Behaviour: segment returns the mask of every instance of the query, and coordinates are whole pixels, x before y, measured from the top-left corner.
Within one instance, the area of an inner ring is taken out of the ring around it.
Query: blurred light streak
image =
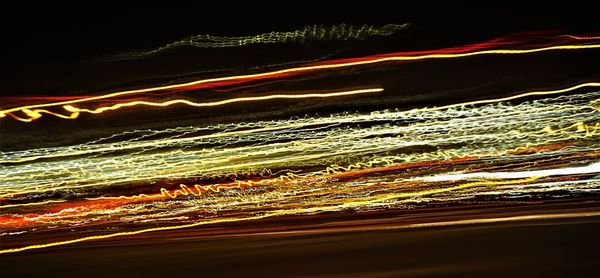
[[[581,167],[574,167],[555,169],[514,172],[503,172],[489,173],[483,172],[450,174],[438,175],[430,177],[420,178],[415,179],[431,182],[450,181],[455,181],[469,179],[515,179],[535,176],[542,177],[562,175],[576,175],[596,173],[600,173],[600,161],[595,163]]]
[[[129,232],[125,232],[102,235],[85,237],[71,240],[62,241],[43,244],[32,245],[18,248],[4,249],[0,250],[0,254],[13,253],[36,249],[72,244],[86,241],[106,239],[117,237],[136,235],[151,232],[191,228],[203,225],[243,221],[257,220],[269,217],[282,216],[282,214],[274,214],[270,215],[262,215],[240,219],[223,219],[216,221],[206,221],[185,225],[165,227],[147,229]],[[533,220],[556,219],[563,219],[600,216],[600,212],[572,212],[568,213],[540,214],[505,217],[487,218],[473,219],[450,221],[440,221],[424,223],[401,225],[386,228],[402,229],[403,228],[420,228],[446,226],[481,224]]]
[[[600,82],[588,82],[564,88],[543,91],[517,92],[445,105],[406,109],[402,108],[285,118],[247,118],[240,121],[191,124],[176,122],[174,126],[136,129],[102,135],[68,144],[0,152],[0,239],[8,243],[0,253],[10,253],[87,241],[209,225],[270,218],[275,223],[283,216],[332,214],[336,212],[367,213],[393,210],[404,211],[415,208],[432,208],[457,204],[521,204],[536,200],[568,198],[599,192],[600,152],[600,105]],[[322,98],[365,94],[365,99],[384,89],[376,88],[325,93],[317,91],[230,98],[224,100],[200,102],[185,99],[159,100],[172,92],[235,85],[256,80],[285,77],[306,72],[371,64],[379,62],[455,58],[483,55],[523,54],[554,50],[593,49],[600,45],[554,45],[558,42],[529,44],[527,49],[488,49],[494,47],[525,46],[524,41],[505,38],[456,48],[397,53],[330,61],[263,73],[200,80],[189,83],[127,91],[78,99],[58,98],[65,101],[13,108],[0,112],[21,121],[32,121],[46,114],[71,120],[84,113],[97,114],[126,107],[143,106],[163,107],[180,104],[196,107],[206,107],[230,104],[251,105],[253,101],[285,99]],[[498,222],[544,218],[536,215],[528,217],[474,219],[415,224],[411,227]],[[597,213],[568,214],[582,218]],[[251,86],[271,88],[264,83],[254,82]],[[56,113],[55,105],[72,114]],[[152,91],[163,91],[152,95],[141,95]],[[125,94],[133,97],[116,99]],[[548,218],[568,215],[556,214]]]
[[[41,113],[47,113],[56,116],[56,114],[40,108],[62,106],[67,110],[74,104],[113,98],[126,95],[151,92],[155,91],[190,88],[191,89],[198,89],[197,85],[214,83],[218,86],[231,83],[224,83],[222,82],[243,81],[247,81],[265,78],[272,78],[284,76],[294,73],[300,73],[312,71],[364,65],[386,62],[403,61],[412,61],[430,59],[442,59],[459,58],[483,55],[509,55],[528,54],[540,52],[559,50],[574,50],[595,49],[600,48],[600,44],[589,44],[585,45],[564,45],[552,46],[530,49],[503,49],[485,50],[462,53],[432,54],[409,56],[395,56],[379,58],[359,58],[351,62],[347,62],[290,68],[286,69],[262,73],[222,77],[198,80],[186,83],[117,92],[103,95],[64,101],[22,106],[0,110],[0,118],[10,115],[17,120],[25,122],[30,122],[41,117]],[[21,111],[30,117],[26,118],[13,115],[13,113]],[[77,117],[73,115],[67,116],[57,116],[63,118]]]

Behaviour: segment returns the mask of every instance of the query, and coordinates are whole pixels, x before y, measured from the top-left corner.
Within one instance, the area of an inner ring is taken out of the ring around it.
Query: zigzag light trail
[[[119,60],[138,59],[158,54],[184,46],[191,46],[201,48],[225,48],[240,47],[255,44],[272,44],[294,42],[301,43],[305,43],[309,41],[330,40],[338,40],[342,41],[351,40],[363,40],[373,36],[386,36],[391,35],[400,30],[407,28],[410,24],[389,24],[379,27],[370,26],[368,25],[356,26],[343,24],[326,27],[321,25],[307,26],[301,29],[289,32],[270,32],[252,36],[234,37],[225,37],[206,35],[198,35],[187,38],[183,40],[173,42],[152,50],[118,55],[111,57],[105,60],[112,61]]]

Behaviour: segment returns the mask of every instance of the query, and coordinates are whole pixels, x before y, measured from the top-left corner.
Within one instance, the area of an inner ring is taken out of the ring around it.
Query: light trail
[[[128,232],[114,233],[110,234],[86,237],[71,240],[61,241],[43,244],[31,245],[19,248],[1,249],[0,254],[15,253],[30,250],[46,248],[71,244],[94,240],[108,239],[118,237],[129,236],[152,232],[174,230],[197,227],[203,225],[244,221],[258,220],[270,217],[283,216],[287,214],[273,214],[267,215],[262,215],[240,219],[223,219],[216,221],[206,221],[185,225],[154,228]],[[587,217],[595,217],[600,216],[600,212],[593,211],[591,212],[582,212],[560,213],[547,214],[525,215],[505,217],[483,218],[449,221],[443,221],[424,223],[400,225],[389,227],[386,229],[421,228],[445,226],[466,225],[495,223],[521,221],[542,220],[551,219],[563,219]]]
[[[71,244],[80,242],[118,237],[135,235],[152,232],[173,230],[191,228],[211,224],[256,220],[280,216],[293,215],[329,211],[335,211],[342,208],[366,204],[375,203],[397,198],[432,194],[470,187],[492,185],[496,185],[527,182],[537,179],[537,177],[522,180],[518,180],[498,182],[481,182],[469,183],[450,188],[446,188],[421,192],[397,194],[393,194],[388,196],[380,197],[369,201],[345,203],[341,205],[330,207],[317,207],[296,209],[287,211],[279,211],[262,215],[251,216],[242,218],[231,218],[205,221],[201,221],[185,225],[169,226],[145,229],[135,231],[114,233],[102,235],[84,237],[76,239],[49,243],[44,244],[32,245],[19,248],[5,249],[0,250],[0,254],[19,252],[34,249],[46,248],[56,246]]]
[[[208,107],[219,106],[233,103],[244,102],[250,102],[266,100],[283,99],[294,99],[317,98],[325,98],[356,95],[370,93],[374,93],[383,91],[383,88],[374,88],[370,89],[366,89],[317,94],[307,94],[289,95],[279,94],[251,97],[243,97],[224,100],[219,101],[199,103],[180,99],[157,103],[158,102],[134,101],[126,103],[121,103],[106,107],[102,107],[91,110],[89,109],[81,109],[68,105],[64,106],[64,109],[72,113],[70,117],[65,117],[72,119],[78,117],[72,115],[79,115],[79,113],[83,112],[95,114],[99,114],[110,110],[114,110],[125,107],[140,106],[145,106],[164,107],[176,104],[183,104],[194,107]]]
[[[536,176],[542,177],[562,175],[578,175],[585,174],[600,173],[600,162],[596,162],[587,166],[577,167],[573,167],[557,169],[540,170],[532,171],[510,172],[503,172],[489,173],[483,172],[450,174],[438,175],[430,177],[420,178],[416,178],[419,180],[431,182],[451,181],[455,181],[469,179],[515,179]]]
[[[60,130],[72,131],[75,138],[35,144],[51,136],[35,131],[52,132],[53,122],[25,126],[8,124],[7,130],[25,131],[6,141],[9,150],[0,151],[0,236],[4,248],[0,253],[11,253],[89,241],[212,225],[218,228],[237,226],[237,222],[266,219],[275,225],[283,217],[308,216],[316,218],[354,214],[367,215],[425,208],[450,207],[456,204],[491,205],[511,205],[565,198],[569,200],[600,193],[600,151],[600,82],[589,82],[549,89],[491,95],[476,86],[469,89],[470,98],[464,101],[441,99],[445,105],[408,109],[389,107],[388,98],[420,101],[421,96],[396,95],[393,86],[382,95],[383,85],[373,88],[358,84],[392,84],[383,82],[345,80],[370,75],[372,68],[349,68],[386,62],[449,59],[490,55],[511,55],[600,48],[600,44],[577,45],[575,41],[595,39],[565,36],[562,40],[505,38],[454,48],[386,54],[321,62],[274,71],[197,80],[192,82],[76,98],[72,96],[23,98],[20,106],[0,111],[0,116],[28,122],[47,116],[72,119],[128,108],[181,106],[194,107],[217,107],[236,103],[243,108],[269,100],[321,99],[356,96],[347,108],[335,102],[336,115],[326,111],[297,117],[300,112],[320,110],[323,104],[316,102],[284,112],[287,118],[252,106],[252,115],[245,117],[243,109],[211,118],[164,122],[136,118],[134,122],[91,132],[80,136],[74,133],[89,128],[85,121],[59,122]],[[561,214],[550,216],[473,219],[419,223],[402,227],[470,224],[567,217]],[[337,91],[299,90],[330,79],[320,79],[322,75],[342,78],[331,84],[343,83],[344,88]],[[209,89],[211,98],[200,101],[191,94],[184,98],[176,93]],[[593,212],[585,214],[568,214],[574,217],[599,216]],[[318,74],[293,78],[289,77],[314,72]],[[316,72],[344,68],[348,71]],[[256,221],[258,231],[264,222]]]
[[[50,111],[39,108],[71,105],[86,102],[101,100],[134,94],[165,90],[178,89],[204,84],[240,80],[253,80],[280,76],[292,73],[297,73],[313,71],[365,65],[385,62],[402,61],[413,61],[431,59],[445,59],[497,54],[498,55],[509,55],[528,54],[548,51],[561,50],[574,50],[595,49],[600,48],[600,44],[589,44],[587,45],[564,45],[544,47],[532,49],[506,49],[484,50],[464,53],[434,54],[410,56],[395,56],[379,58],[370,58],[358,59],[358,61],[298,67],[262,73],[242,75],[205,79],[184,83],[171,85],[123,91],[92,97],[48,103],[23,106],[0,110],[0,118],[10,116],[17,120],[27,122],[40,118],[41,113],[46,113]],[[13,115],[13,113],[21,111],[30,117],[24,118]],[[60,118],[68,118],[73,116],[64,116]],[[120,105],[127,106],[126,103]],[[57,116],[52,113],[47,114]]]
[[[580,40],[595,40],[600,39],[600,36],[583,36],[567,35],[563,35],[563,37],[566,37],[571,39]]]
[[[205,136],[193,137],[178,139],[170,139],[148,142],[144,142],[128,147],[122,146],[117,150],[124,150],[132,148],[139,148],[176,143],[183,143],[190,141],[227,136],[243,135],[258,132],[272,132],[284,129],[288,129],[318,125],[331,124],[338,122],[349,122],[353,121],[362,122],[375,120],[377,115],[360,115],[351,120],[337,119],[328,122],[316,121],[311,123],[297,124],[291,124],[279,126],[239,131],[227,132],[226,134],[218,133]],[[600,82],[589,82],[561,89],[545,91],[540,91],[528,92],[507,97],[474,101],[427,108],[419,108],[392,114],[400,116],[404,114],[430,112],[473,105],[477,105],[501,102],[532,96],[538,96],[551,95],[565,93],[588,87],[600,87]],[[46,158],[51,158],[67,156],[74,156],[95,153],[110,151],[115,151],[116,149],[112,147],[103,147],[90,151],[81,150],[83,146],[77,146],[78,151],[71,153],[66,153],[59,155],[50,155],[30,156],[25,158],[14,160],[3,159],[0,156],[0,163],[18,163],[36,160]],[[358,93],[364,93],[379,92],[384,89],[379,88],[374,89],[358,90]],[[333,94],[352,94],[357,91],[348,91],[346,92],[339,92]],[[599,100],[598,99],[589,101],[592,104]],[[590,108],[598,110],[591,104]],[[580,128],[578,122],[576,128]]]
[[[178,104],[182,104],[193,107],[211,107],[224,105],[233,103],[261,101],[279,99],[296,99],[319,98],[326,98],[357,95],[371,93],[381,92],[384,88],[373,88],[369,89],[365,89],[346,91],[333,92],[329,93],[294,94],[292,95],[278,94],[250,97],[243,97],[211,102],[195,102],[182,99],[178,99],[162,102],[136,101],[115,104],[110,106],[106,106],[93,109],[84,109],[75,107],[71,105],[64,105],[63,108],[72,114],[66,115],[42,109],[21,109],[30,118],[22,118],[9,113],[9,115],[18,121],[30,122],[41,117],[43,113],[59,117],[65,119],[77,119],[81,113],[99,114],[108,111],[115,110],[126,107],[141,106],[164,107]]]
[[[57,203],[62,203],[67,201],[65,200],[46,200],[48,201],[37,202],[20,204],[4,205],[0,205],[0,209],[5,208],[11,208],[29,206],[34,206],[50,204]]]
[[[248,216],[250,211],[267,210],[272,206],[293,209],[311,204],[316,206],[358,204],[357,210],[373,209],[369,199],[395,195],[400,198],[385,205],[399,207],[418,201],[425,205],[431,200],[467,199],[495,192],[542,192],[565,189],[589,192],[597,187],[593,180],[544,181],[545,187],[514,187],[503,184],[504,190],[469,186],[452,190],[454,180],[438,181],[424,180],[436,173],[459,171],[470,173],[487,172],[502,173],[502,165],[513,165],[510,171],[525,167],[541,167],[546,163],[560,169],[579,167],[560,164],[559,160],[589,164],[600,159],[597,149],[597,137],[600,132],[600,115],[594,105],[600,92],[577,93],[562,89],[543,93],[526,93],[519,96],[535,96],[539,99],[515,104],[497,103],[499,99],[487,100],[476,105],[456,105],[399,111],[389,110],[363,114],[345,114],[265,122],[230,124],[221,126],[189,127],[117,134],[85,144],[46,149],[6,152],[1,154],[0,176],[3,181],[0,192],[2,210],[12,212],[3,216],[11,220],[4,226],[19,230],[32,228],[43,229],[47,226],[84,225],[118,220],[121,224],[194,218],[187,215],[219,212],[219,219],[239,214]],[[142,190],[128,195],[118,193],[123,184],[134,184]],[[424,145],[434,147],[433,151],[406,152],[402,151]],[[408,192],[433,192],[432,197],[416,197]],[[71,201],[53,203],[55,193]],[[340,167],[340,158],[356,160]],[[481,161],[490,161],[499,165],[491,168]],[[549,97],[557,92],[573,94]],[[234,178],[231,182],[219,181],[226,177]],[[530,175],[547,173],[534,170]],[[570,88],[581,89],[587,87],[579,85]],[[148,209],[149,204],[153,207],[166,209]],[[322,165],[332,165],[323,170]]]

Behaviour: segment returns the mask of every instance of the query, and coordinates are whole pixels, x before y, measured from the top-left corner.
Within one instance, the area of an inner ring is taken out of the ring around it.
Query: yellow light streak
[[[32,206],[49,204],[54,203],[61,203],[67,201],[65,200],[47,200],[49,201],[38,202],[19,204],[4,205],[0,205],[0,208],[10,208],[28,206]]]
[[[110,106],[106,106],[93,109],[78,108],[71,105],[64,105],[62,108],[71,113],[70,115],[65,115],[53,112],[43,109],[35,109],[25,108],[21,110],[30,118],[24,118],[9,114],[14,119],[25,122],[30,122],[41,117],[43,113],[59,117],[65,119],[76,119],[82,113],[99,114],[108,111],[115,110],[126,107],[141,106],[166,107],[177,104],[183,104],[194,107],[208,107],[219,106],[234,103],[260,101],[278,99],[295,99],[318,98],[325,98],[356,95],[370,93],[382,92],[384,88],[372,88],[370,89],[365,89],[318,94],[317,93],[285,95],[286,94],[277,94],[261,96],[233,98],[219,101],[199,103],[183,99],[178,99],[162,102],[136,101],[115,104]]]
[[[293,99],[316,98],[325,98],[354,95],[380,92],[384,90],[383,88],[374,88],[370,89],[366,89],[347,91],[319,94],[314,93],[308,94],[303,94],[289,95],[279,94],[251,97],[243,97],[211,102],[198,103],[187,100],[179,99],[161,102],[134,101],[125,103],[121,103],[110,106],[93,109],[82,109],[67,105],[64,106],[65,110],[73,113],[84,112],[95,114],[99,114],[109,110],[114,110],[125,107],[129,107],[141,105],[159,107],[164,107],[176,104],[183,104],[194,107],[210,107],[224,105],[233,103],[280,99]]]

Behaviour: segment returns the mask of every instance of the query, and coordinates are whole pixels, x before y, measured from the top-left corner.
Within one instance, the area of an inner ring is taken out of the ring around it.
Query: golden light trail
[[[32,109],[26,108],[22,110],[29,118],[24,118],[9,114],[13,118],[19,121],[26,122],[30,122],[41,117],[44,113],[64,119],[77,119],[81,113],[99,114],[107,111],[116,110],[124,107],[143,106],[164,107],[179,104],[183,104],[194,107],[210,107],[242,102],[248,102],[268,100],[279,99],[295,99],[318,98],[326,98],[357,95],[371,93],[383,92],[383,88],[372,88],[370,89],[365,89],[318,94],[307,94],[287,95],[279,94],[251,97],[242,97],[210,102],[195,102],[183,99],[176,99],[163,102],[137,101],[133,101],[124,103],[120,103],[109,106],[100,107],[95,109],[90,109],[78,108],[71,105],[64,105],[62,108],[71,113],[70,115],[65,115],[43,109]]]
[[[164,107],[176,104],[183,104],[194,107],[210,107],[242,102],[248,102],[278,99],[294,99],[317,98],[326,98],[335,97],[356,95],[370,93],[374,93],[383,91],[383,88],[373,88],[371,89],[365,89],[318,94],[315,93],[311,94],[305,94],[289,95],[279,94],[251,97],[243,97],[211,102],[198,103],[187,100],[177,99],[159,103],[155,102],[139,101],[134,101],[125,103],[121,103],[106,107],[102,107],[94,109],[81,109],[68,105],[64,106],[65,110],[74,113],[71,115],[78,115],[78,113],[83,112],[95,114],[99,114],[109,110],[114,110],[125,107],[139,106],[140,105],[145,106]]]
[[[91,236],[70,240],[25,246],[25,247],[6,249],[0,250],[0,254],[20,252],[28,250],[45,248],[70,244],[87,241],[135,235],[152,232],[174,230],[196,227],[211,224],[256,220],[280,216],[295,215],[331,211],[335,211],[344,208],[368,204],[377,203],[387,200],[415,196],[434,194],[444,192],[479,186],[501,185],[515,183],[524,183],[532,181],[539,177],[533,177],[521,180],[486,182],[479,182],[469,183],[453,187],[417,192],[397,194],[392,194],[370,200],[358,202],[349,202],[334,206],[330,206],[303,208],[279,211],[240,218],[230,218],[202,221],[184,225],[170,226],[152,228],[126,232],[121,232],[102,235]]]
[[[47,200],[49,201],[36,202],[20,204],[6,205],[0,205],[0,208],[10,208],[28,206],[33,206],[50,204],[57,203],[62,203],[67,201],[65,200]]]
[[[490,103],[507,101],[532,96],[538,96],[559,94],[573,91],[579,89],[587,87],[600,87],[600,82],[589,82],[576,85],[562,89],[543,91],[538,91],[528,92],[511,96],[499,98],[473,101],[461,103],[447,105],[429,108],[424,108],[431,110],[439,110],[470,105],[477,105]],[[596,101],[595,99],[592,103]]]
[[[548,51],[561,50],[572,50],[595,49],[600,48],[600,44],[591,44],[587,45],[563,45],[537,48],[533,49],[506,49],[486,50],[463,53],[443,54],[436,54],[412,56],[394,56],[381,58],[377,58],[360,61],[341,63],[299,67],[291,68],[263,73],[231,76],[198,80],[190,82],[178,84],[117,92],[93,97],[88,97],[79,99],[41,104],[29,105],[0,110],[0,118],[20,111],[30,116],[30,118],[12,117],[18,120],[28,122],[39,118],[39,113],[48,111],[39,109],[39,108],[70,105],[86,102],[111,98],[120,96],[164,90],[177,89],[201,84],[227,81],[268,77],[291,73],[348,67],[395,61],[412,61],[430,59],[445,59],[497,54],[498,55],[509,55],[528,54]],[[63,117],[68,118],[74,115]]]
[[[32,109],[27,108],[22,110],[30,118],[24,118],[9,114],[15,119],[26,122],[30,122],[41,117],[45,113],[65,119],[76,119],[82,113],[99,114],[108,111],[115,110],[126,107],[141,106],[166,107],[177,104],[182,104],[193,107],[210,107],[242,102],[249,102],[269,100],[280,99],[296,99],[319,98],[326,98],[357,95],[361,94],[374,93],[383,91],[383,88],[372,88],[370,89],[365,89],[327,93],[293,94],[292,95],[278,94],[250,97],[243,97],[211,102],[203,102],[199,103],[183,99],[178,99],[162,102],[136,101],[115,104],[110,106],[101,107],[94,109],[84,109],[75,107],[71,105],[64,105],[62,108],[71,113],[70,115],[64,115],[46,110],[42,109]]]

